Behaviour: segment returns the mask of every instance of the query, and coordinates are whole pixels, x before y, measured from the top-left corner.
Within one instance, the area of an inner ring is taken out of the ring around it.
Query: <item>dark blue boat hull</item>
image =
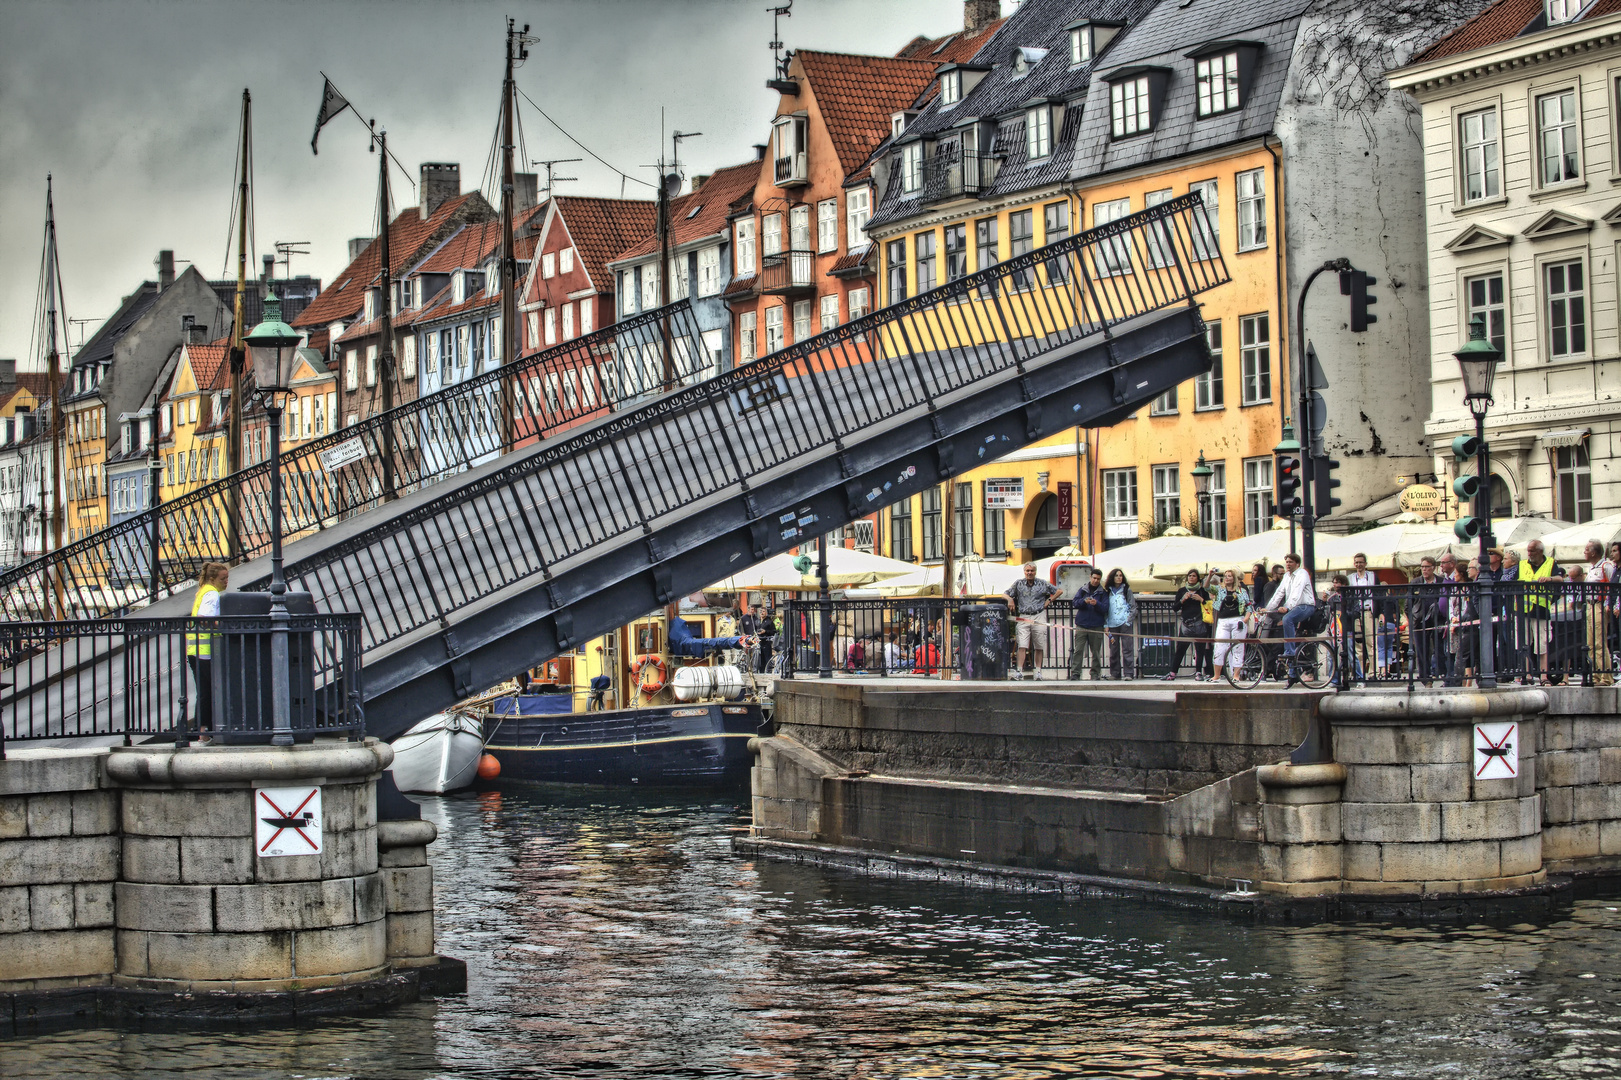
[[[485,720],[486,752],[498,758],[503,778],[560,783],[625,786],[733,787],[747,785],[752,759],[746,740],[758,734],[763,717],[758,703],[683,704],[597,712],[557,714],[531,713],[520,708],[518,714],[493,715]]]

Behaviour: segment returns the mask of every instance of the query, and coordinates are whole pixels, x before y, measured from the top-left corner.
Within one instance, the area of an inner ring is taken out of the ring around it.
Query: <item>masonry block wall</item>
[[[1541,798],[1543,859],[1547,870],[1558,873],[1615,873],[1621,870],[1621,688],[1571,687],[1549,690],[1549,705],[1541,723],[1541,744],[1538,759],[1537,788]]]

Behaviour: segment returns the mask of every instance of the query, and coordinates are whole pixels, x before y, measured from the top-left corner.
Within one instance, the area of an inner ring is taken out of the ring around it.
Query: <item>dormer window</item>
[[[1238,54],[1236,50],[1199,58],[1196,62],[1197,110],[1200,117],[1206,117],[1237,109],[1239,105],[1239,77]]]
[[[1042,105],[1028,111],[1026,115],[1026,126],[1027,158],[1032,161],[1044,158],[1050,155],[1052,147],[1051,129],[1052,125],[1052,111],[1050,106]]]
[[[923,160],[923,146],[921,141],[915,141],[902,146],[901,175],[903,193],[915,193],[922,188]]]
[[[913,110],[903,110],[892,114],[891,129],[892,138],[899,138],[907,129],[918,113]]]
[[[778,186],[802,186],[808,182],[807,142],[807,116],[803,114],[779,116],[773,124],[772,142],[774,169],[774,183]]]
[[[962,74],[960,70],[954,70],[941,75],[939,85],[940,102],[942,106],[954,105],[962,99]]]
[[[1070,42],[1071,65],[1076,66],[1089,62],[1094,54],[1092,29],[1090,25],[1072,28],[1069,33]]]
[[[1130,137],[1151,131],[1164,97],[1169,74],[1168,69],[1153,67],[1135,67],[1115,72],[1108,76],[1110,84],[1111,134],[1116,139]]]
[[[1545,9],[1547,25],[1551,26],[1568,22],[1578,14],[1584,5],[1585,0],[1546,0]]]

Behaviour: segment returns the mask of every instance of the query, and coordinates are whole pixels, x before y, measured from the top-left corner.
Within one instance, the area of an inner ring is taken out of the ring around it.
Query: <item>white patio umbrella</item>
[[[1000,595],[1022,576],[1022,568],[1004,563],[991,562],[973,553],[954,560],[955,595],[971,597]],[[918,569],[909,574],[884,580],[870,587],[878,596],[911,596],[940,595],[942,591],[943,567],[937,565]]]
[[[811,555],[812,563],[810,573],[802,575],[793,564],[794,557],[785,553],[774,556],[708,587],[707,592],[771,591],[809,591],[819,588],[815,555]],[[917,568],[912,564],[843,547],[830,547],[828,551],[829,586],[860,586],[914,572]]]
[[[1191,568],[1204,570],[1222,546],[1219,542],[1196,536],[1163,535],[1154,539],[1098,553],[1093,557],[1093,565],[1102,570],[1106,581],[1111,570],[1119,568],[1125,571],[1128,582],[1135,591],[1166,590],[1167,581],[1160,575],[1169,575],[1171,579],[1184,574]]]
[[[1241,575],[1247,574],[1254,563],[1261,562],[1269,567],[1281,563],[1290,550],[1290,533],[1286,522],[1278,522],[1269,530],[1219,543],[1219,548],[1209,553],[1207,564],[1196,567],[1202,571],[1233,569]],[[1179,581],[1186,573],[1185,567],[1179,570],[1171,569],[1155,572],[1163,581]]]
[[[1523,558],[1529,539],[1540,538],[1543,542],[1546,553],[1558,562],[1573,562],[1584,559],[1586,542],[1597,539],[1608,551],[1608,544],[1621,539],[1621,514],[1613,514],[1578,525],[1549,519],[1512,519],[1517,521],[1546,520],[1554,527],[1539,537],[1504,538],[1494,522],[1494,533],[1501,544],[1510,548]]]

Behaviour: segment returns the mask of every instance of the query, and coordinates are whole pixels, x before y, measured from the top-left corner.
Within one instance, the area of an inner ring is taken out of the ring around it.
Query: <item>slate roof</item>
[[[656,208],[652,201],[573,196],[557,196],[553,201],[586,272],[599,292],[611,291],[614,282],[606,269],[609,262],[647,236],[656,226]]]
[[[111,360],[117,342],[155,303],[159,295],[157,283],[145,280],[132,294],[124,298],[119,309],[74,353],[72,364],[75,368],[85,364]]]
[[[297,328],[312,327],[352,317],[363,308],[365,290],[381,273],[381,249],[375,239],[290,323]],[[389,225],[391,274],[406,270],[420,255],[420,249],[446,222],[471,199],[483,199],[477,192],[468,192],[446,200],[424,221],[417,206],[402,210]]]
[[[914,106],[932,87],[937,59],[901,59],[800,50],[794,57],[806,77],[845,175],[859,168],[888,134],[893,113]]]
[[[1521,36],[1549,29],[1543,0],[1499,0],[1495,4],[1414,56],[1410,62],[1414,64],[1445,58],[1505,42]],[[1621,0],[1599,0],[1586,6],[1574,19],[1559,26],[1588,21],[1621,12]]]
[[[671,201],[671,249],[695,240],[728,232],[729,207],[740,198],[752,192],[760,175],[761,163],[757,160],[717,170],[696,190]],[[655,223],[654,232],[612,259],[613,264],[643,258],[656,252],[659,246]]]

